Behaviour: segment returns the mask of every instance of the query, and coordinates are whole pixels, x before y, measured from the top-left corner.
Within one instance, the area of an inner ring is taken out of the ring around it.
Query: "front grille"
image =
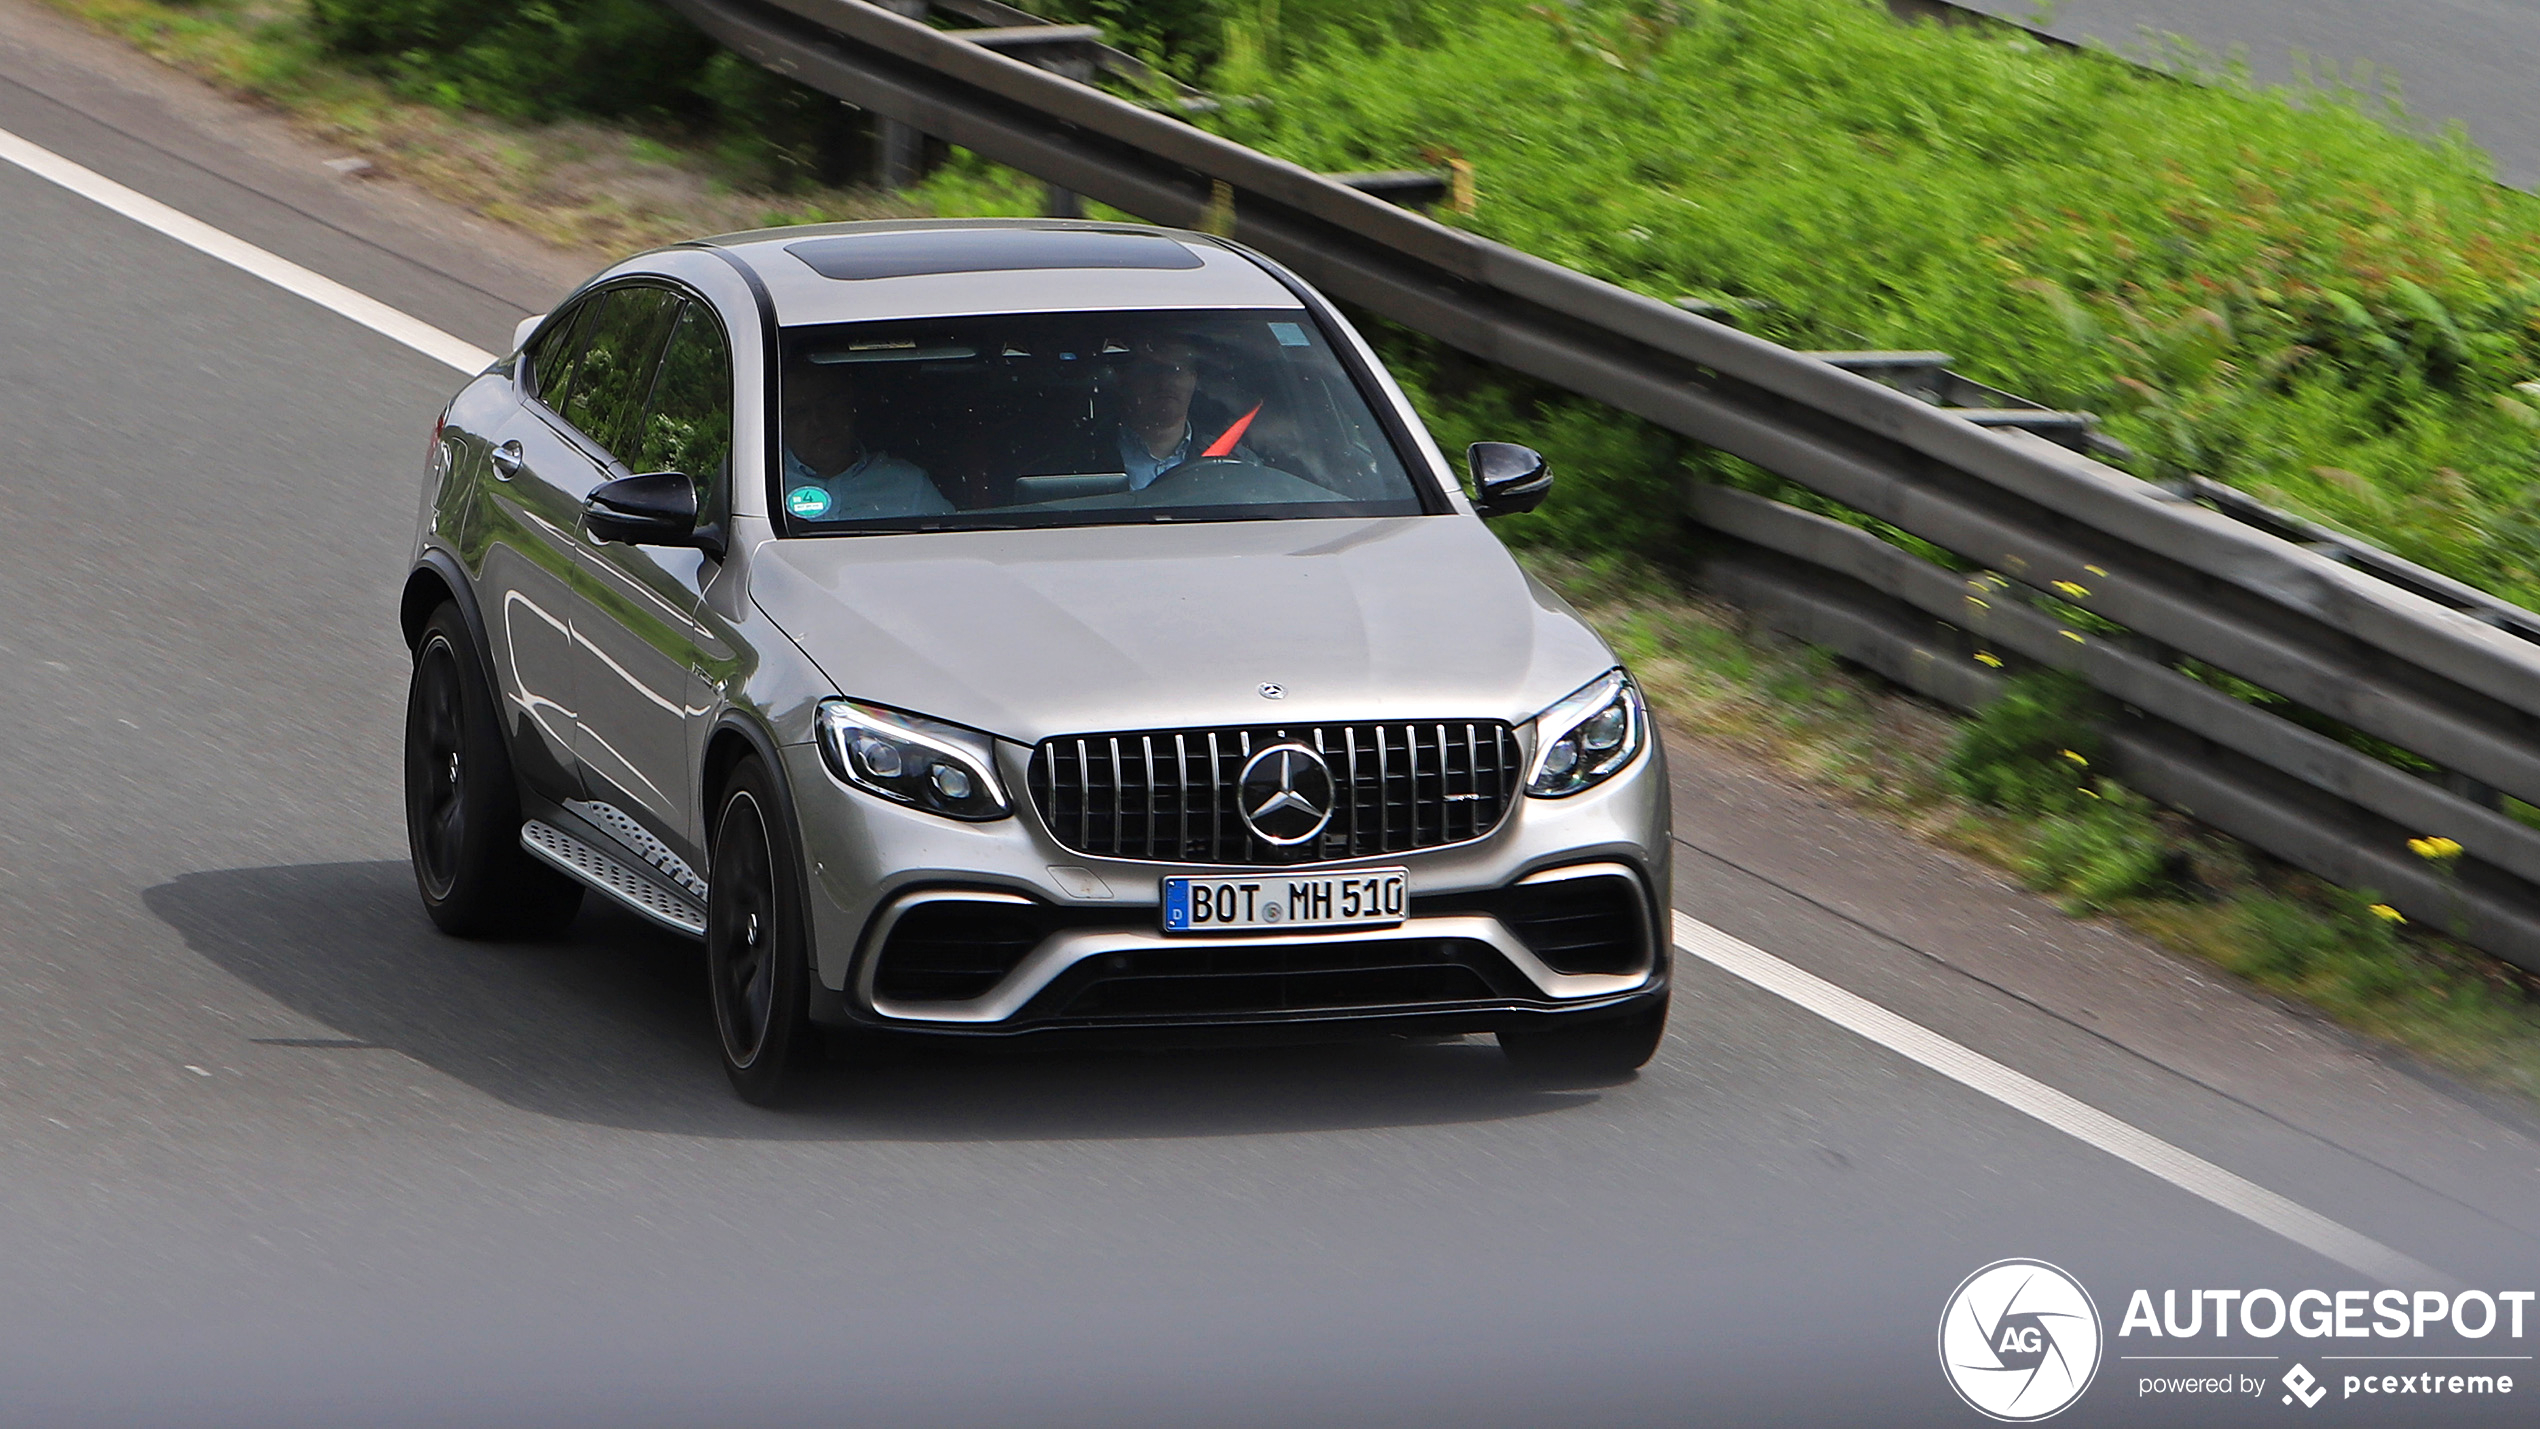
[[[1394,854],[1464,842],[1494,831],[1513,803],[1523,776],[1516,733],[1505,723],[1431,721],[1147,731],[1053,738],[1037,746],[1031,763],[1030,790],[1045,822],[1062,845],[1087,854],[1169,862],[1277,866]],[[1319,836],[1285,847],[1263,840],[1244,824],[1235,791],[1244,766],[1256,751],[1284,742],[1302,743],[1321,753],[1334,779],[1335,809]]]

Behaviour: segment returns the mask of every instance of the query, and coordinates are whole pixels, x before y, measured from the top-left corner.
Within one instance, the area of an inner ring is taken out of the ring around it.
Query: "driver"
[[[1123,373],[1117,443],[1120,460],[1132,490],[1145,488],[1163,474],[1196,457],[1233,457],[1257,461],[1251,450],[1238,444],[1252,416],[1247,413],[1224,433],[1195,438],[1192,423],[1192,403],[1198,380],[1198,355],[1195,343],[1186,336],[1166,334],[1138,340]]]
[[[786,367],[782,403],[785,507],[796,518],[817,522],[948,514],[955,509],[922,468],[900,458],[867,449],[858,436],[855,394],[843,371],[798,357]]]

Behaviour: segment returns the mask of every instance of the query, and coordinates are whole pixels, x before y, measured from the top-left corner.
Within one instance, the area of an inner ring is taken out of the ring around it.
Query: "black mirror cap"
[[[1474,482],[1476,510],[1484,518],[1523,513],[1537,508],[1552,489],[1553,476],[1548,461],[1538,452],[1517,444],[1486,441],[1472,444],[1468,450],[1468,466]]]
[[[680,472],[658,472],[623,477],[600,485],[589,493],[582,506],[584,528],[596,539],[640,545],[699,547],[720,556],[720,532],[712,526],[699,527],[695,482]]]

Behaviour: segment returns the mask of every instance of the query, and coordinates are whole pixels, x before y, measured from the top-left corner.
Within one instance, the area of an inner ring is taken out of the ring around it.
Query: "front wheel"
[[[780,1102],[796,1072],[818,1045],[808,1017],[809,945],[794,841],[766,770],[755,759],[743,762],[724,793],[715,825],[707,923],[707,958],[713,1006],[727,1074],[741,1098],[758,1106]]]
[[[1621,1016],[1574,1022],[1560,1021],[1547,1026],[1504,1029],[1495,1034],[1506,1058],[1527,1073],[1575,1081],[1616,1081],[1630,1075],[1650,1060],[1663,1038],[1669,1007],[1668,998],[1663,994],[1649,1006]]]

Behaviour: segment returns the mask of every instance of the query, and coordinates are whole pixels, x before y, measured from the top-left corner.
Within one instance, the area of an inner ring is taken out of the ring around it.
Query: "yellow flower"
[[[1973,658],[1977,661],[1993,668],[2001,668],[2004,664],[1998,657],[1989,652],[1979,651],[1974,653]]]
[[[2369,912],[2384,920],[2395,923],[2404,923],[2408,920],[2400,911],[2387,904],[2374,904],[2369,906]]]
[[[2425,860],[2441,862],[2458,858],[2463,853],[2463,845],[2448,837],[2432,836],[2424,838],[2413,838],[2408,841],[2409,849]]]
[[[2088,596],[2089,592],[2085,587],[2069,581],[2057,580],[2052,583],[2055,589],[2074,599],[2082,599]]]
[[[2067,748],[2058,751],[2062,757],[2081,767],[2087,767],[2089,762],[2086,758],[2074,750]]]

